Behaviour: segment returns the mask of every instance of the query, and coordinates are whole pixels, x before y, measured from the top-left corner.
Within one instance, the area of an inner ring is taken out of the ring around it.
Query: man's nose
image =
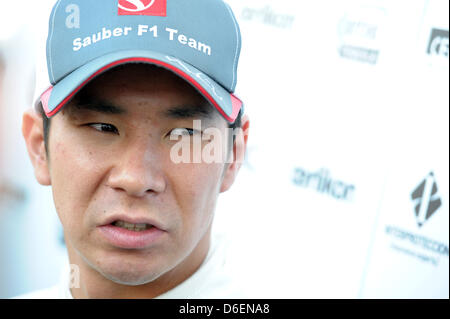
[[[137,142],[127,145],[127,148],[122,151],[113,162],[115,163],[108,178],[108,186],[116,190],[122,191],[126,192],[129,196],[140,197],[150,193],[160,193],[164,191],[166,187],[166,182],[162,171],[160,158],[156,149],[147,143]]]

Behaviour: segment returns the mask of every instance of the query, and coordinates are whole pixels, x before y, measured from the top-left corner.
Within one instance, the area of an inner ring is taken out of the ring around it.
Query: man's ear
[[[42,116],[32,109],[30,109],[23,114],[22,131],[30,159],[34,168],[35,177],[40,184],[46,186],[51,185],[51,181],[48,161],[44,141],[43,121]]]
[[[221,187],[220,192],[225,192],[231,187],[234,182],[236,178],[240,168],[245,160],[245,154],[246,152],[249,133],[250,122],[248,115],[243,115],[241,124],[242,123],[241,127],[235,130],[236,135],[235,142],[233,146],[233,155],[232,162],[226,165],[226,169],[222,183]]]

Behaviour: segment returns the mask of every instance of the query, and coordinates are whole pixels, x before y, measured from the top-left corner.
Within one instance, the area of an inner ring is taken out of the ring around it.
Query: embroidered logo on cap
[[[118,0],[118,15],[138,15],[159,16],[166,16],[167,0]]]

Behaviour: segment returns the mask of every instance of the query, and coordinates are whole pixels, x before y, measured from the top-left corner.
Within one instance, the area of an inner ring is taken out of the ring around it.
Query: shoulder
[[[12,299],[57,299],[61,298],[59,295],[59,291],[57,286],[53,286],[51,287],[27,293],[11,298]]]
[[[216,278],[209,283],[204,286],[202,290],[192,297],[192,299],[250,299],[249,295],[245,288],[236,280],[230,276],[222,276],[222,278]]]

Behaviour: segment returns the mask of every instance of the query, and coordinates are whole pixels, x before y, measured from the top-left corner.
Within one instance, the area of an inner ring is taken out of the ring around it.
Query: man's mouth
[[[120,220],[112,223],[112,225],[118,227],[126,229],[132,231],[139,232],[144,231],[150,229],[154,227],[153,225],[143,223],[137,224],[128,223]]]
[[[160,223],[149,218],[136,216],[133,218],[125,216],[115,216],[106,220],[102,226],[98,226],[99,231],[104,240],[115,247],[127,249],[140,249],[147,248],[157,243],[163,239],[166,233],[166,231],[161,228]]]

